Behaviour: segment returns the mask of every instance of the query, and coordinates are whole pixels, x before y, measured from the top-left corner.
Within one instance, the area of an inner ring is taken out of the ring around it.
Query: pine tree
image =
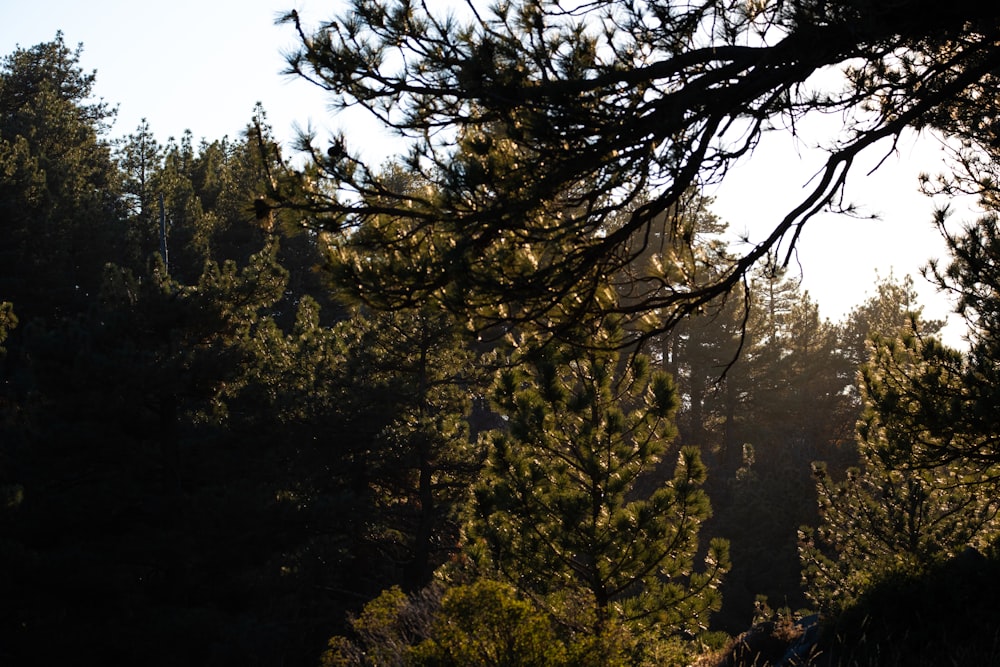
[[[697,451],[686,447],[676,456],[672,479],[643,498],[636,495],[638,483],[671,452],[677,396],[669,376],[650,372],[648,360],[636,354],[623,360],[610,351],[548,348],[520,359],[521,364],[500,373],[493,391],[494,404],[507,423],[505,428],[488,434],[489,460],[481,482],[476,487],[470,546],[490,569],[525,592],[544,600],[562,622],[581,629],[587,618],[596,637],[615,626],[670,631],[699,628],[720,602],[717,586],[728,565],[726,544],[714,540],[709,548],[704,572],[694,572],[699,526],[710,514],[708,498],[700,488],[706,474]],[[599,337],[621,335],[605,330],[594,335],[596,344],[611,342]]]
[[[860,304],[852,309],[841,326],[840,338],[843,356],[848,360],[851,371],[850,381],[853,389],[855,371],[869,360],[869,341],[874,336],[894,338],[902,327],[909,327],[912,314],[917,314],[921,321],[921,330],[924,335],[937,335],[946,323],[942,320],[932,320],[924,318],[912,276],[906,276],[901,279],[891,274],[886,277],[878,277],[873,294]]]
[[[481,455],[469,432],[469,414],[478,383],[475,357],[452,315],[430,304],[421,309],[365,315],[361,312],[337,327],[346,348],[339,389],[342,393],[338,410],[353,435],[354,442],[345,443],[353,469],[352,486],[363,485],[373,513],[368,531],[384,555],[402,568],[402,585],[411,592],[427,584],[434,569],[457,550],[457,513],[481,464]]]
[[[0,299],[12,301],[25,321],[41,316],[53,319],[85,310],[97,292],[103,263],[118,260],[122,230],[117,178],[109,143],[103,138],[115,113],[105,102],[91,100],[95,76],[84,72],[80,65],[82,47],[72,50],[65,45],[61,32],[53,40],[25,49],[20,47],[0,62],[0,227],[5,241],[0,246]]]
[[[917,441],[928,442],[929,431],[907,407],[907,400],[920,400],[927,407],[961,393],[962,376],[948,371],[943,361],[957,362],[962,355],[921,332],[915,315],[909,330],[904,329],[894,338],[874,336],[870,360],[862,370],[861,394],[865,409],[858,428],[859,467],[850,469],[841,483],[833,480],[822,463],[814,466],[822,525],[817,529],[803,528],[800,533],[800,551],[809,597],[823,609],[841,610],[857,601],[859,596],[891,576],[920,574],[971,547],[983,549],[1000,534],[999,502],[981,486],[989,480],[976,465],[968,460],[933,466],[913,466],[910,455]]]
[[[941,289],[956,298],[955,310],[967,324],[968,352],[958,359],[955,354],[924,352],[928,363],[910,377],[911,391],[900,395],[901,413],[909,412],[928,430],[927,437],[914,439],[913,446],[905,453],[915,466],[956,461],[977,465],[985,474],[1000,475],[1000,440],[997,416],[1000,412],[1000,373],[996,361],[1000,353],[1000,235],[996,183],[986,179],[979,194],[988,213],[955,233],[946,229],[947,210],[938,211],[938,223],[950,251],[951,260],[947,268],[932,262],[926,271]],[[959,375],[961,380],[942,394],[934,394],[941,382],[939,376],[949,376]]]

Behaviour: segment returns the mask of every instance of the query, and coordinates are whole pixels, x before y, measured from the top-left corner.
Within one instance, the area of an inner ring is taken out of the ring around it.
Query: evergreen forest
[[[401,133],[410,150],[378,167],[362,162],[343,135],[276,142],[263,107],[234,122],[236,138],[159,137],[148,123],[122,130],[63,34],[0,59],[0,665],[728,666],[981,665],[1000,663],[1000,429],[1000,274],[997,11],[959,0],[929,22],[921,2],[602,2],[504,1],[466,23],[407,0],[356,0],[342,17],[311,29],[292,11],[281,22],[302,38],[288,71],[328,90],[335,108],[361,106]],[[943,321],[924,317],[912,278],[886,274],[840,322],[823,317],[791,259],[798,227],[835,200],[855,152],[907,128],[933,128],[956,141],[950,172],[922,183],[929,194],[975,193],[984,214],[957,225],[946,207],[936,214],[950,257],[926,265],[921,276],[949,295],[969,330],[961,349],[942,342]],[[704,187],[745,154],[775,117],[861,107],[873,114],[831,152],[828,175],[764,244],[736,250]],[[839,96],[805,95],[799,87],[810,71],[847,61],[850,87]],[[715,142],[726,122],[748,128],[734,144]],[[384,71],[396,50],[409,57]]]

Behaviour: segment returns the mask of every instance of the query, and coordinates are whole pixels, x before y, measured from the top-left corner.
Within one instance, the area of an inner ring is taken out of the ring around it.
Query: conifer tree
[[[949,249],[951,260],[947,267],[932,262],[927,271],[939,288],[956,298],[955,310],[967,324],[968,351],[958,359],[954,354],[927,354],[927,364],[910,377],[913,390],[901,396],[899,412],[904,416],[909,413],[927,427],[928,437],[915,439],[911,448],[904,453],[915,466],[956,461],[975,464],[985,473],[1000,477],[1000,429],[997,424],[1000,411],[1000,371],[996,361],[1000,356],[1000,203],[996,182],[983,173],[984,180],[979,195],[987,214],[972,223],[964,224],[956,234],[946,227],[948,210],[938,211],[938,223]],[[942,395],[933,395],[940,376],[958,375],[962,379]],[[996,161],[996,151],[980,155],[983,161]]]
[[[59,318],[85,310],[98,289],[102,264],[118,260],[121,234],[117,174],[105,135],[115,111],[104,102],[91,99],[96,75],[84,72],[80,64],[82,46],[71,51],[59,32],[52,41],[17,50],[0,60],[0,227],[4,240],[0,247],[0,299],[10,300],[26,322],[34,317]]]
[[[875,335],[891,341],[901,329],[909,327],[914,313],[919,317],[922,335],[937,335],[945,324],[944,320],[928,319],[923,316],[923,309],[918,302],[918,297],[912,276],[898,278],[891,273],[887,276],[878,278],[874,287],[874,292],[863,302],[852,309],[841,325],[840,335],[842,354],[848,362],[852,373],[849,379],[853,389],[856,370],[869,361],[870,339]]]
[[[696,449],[671,450],[677,397],[671,378],[660,372],[650,373],[648,360],[635,354],[623,360],[614,352],[549,348],[519,360],[519,365],[500,372],[492,395],[496,407],[508,424],[488,436],[489,460],[481,482],[476,487],[469,546],[497,575],[546,603],[563,623],[580,628],[589,619],[589,630],[599,637],[613,626],[669,632],[700,627],[720,602],[717,587],[728,566],[726,544],[714,540],[709,548],[704,572],[694,571],[699,526],[710,514],[708,498],[700,488],[706,473]],[[639,483],[662,461],[674,468],[671,480],[647,495],[638,493]],[[595,344],[612,343],[619,331],[605,329],[594,333]]]
[[[477,382],[476,360],[454,319],[446,312],[430,304],[422,308],[391,313],[359,313],[337,327],[345,349],[340,381],[341,396],[338,411],[355,441],[345,444],[353,470],[352,486],[362,485],[373,512],[368,530],[383,554],[401,567],[403,587],[413,591],[427,584],[434,569],[456,549],[458,504],[463,503],[482,461],[475,442],[470,436],[468,418]]]
[[[870,359],[860,374],[864,412],[858,428],[859,467],[850,469],[842,482],[834,481],[822,463],[814,466],[822,522],[818,529],[804,528],[800,531],[800,551],[809,597],[824,609],[841,609],[856,601],[859,595],[893,574],[917,575],[971,547],[984,548],[997,537],[1000,524],[997,519],[1000,503],[981,486],[989,479],[971,460],[956,460],[943,465],[913,465],[909,455],[917,441],[934,440],[926,424],[905,408],[907,397],[921,401],[927,411],[961,393],[962,376],[950,370],[962,355],[921,332],[915,315],[909,329],[901,329],[897,337],[873,336]]]

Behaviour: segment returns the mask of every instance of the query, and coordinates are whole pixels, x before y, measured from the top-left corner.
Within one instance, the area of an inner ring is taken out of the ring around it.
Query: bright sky
[[[863,154],[849,175],[844,200],[857,205],[858,216],[826,214],[815,217],[805,225],[790,269],[801,272],[804,287],[819,305],[821,315],[837,321],[875,292],[874,285],[880,278],[912,276],[926,317],[950,319],[945,335],[947,343],[960,346],[965,324],[951,313],[951,305],[919,272],[933,258],[947,266],[948,258],[941,236],[933,222],[934,206],[944,204],[918,192],[918,177],[923,171],[933,176],[945,171],[944,152],[938,137],[910,134],[893,147],[887,142]],[[824,153],[807,149],[834,135],[832,123],[827,132],[805,132],[801,142],[784,133],[773,133],[764,140],[751,158],[729,174],[717,193],[715,211],[737,234],[748,230],[751,241],[762,241],[778,221],[811,191],[811,180],[827,158]],[[949,219],[951,228],[976,217],[973,199],[950,201],[953,214]]]
[[[62,29],[67,45],[84,44],[82,67],[97,71],[96,94],[120,108],[113,135],[131,133],[145,117],[161,143],[190,129],[196,140],[237,136],[251,119],[255,102],[262,102],[278,140],[289,142],[295,125],[344,130],[352,147],[381,146],[391,153],[391,139],[357,117],[334,118],[321,91],[305,82],[282,76],[282,52],[296,43],[291,27],[274,25],[275,17],[295,7],[308,23],[331,17],[339,3],[314,0],[180,0],[139,4],[120,0],[27,0],[0,10],[0,55],[50,40]],[[929,258],[943,256],[941,240],[931,224],[932,203],[915,190],[919,171],[941,171],[941,151],[933,138],[910,139],[871,177],[858,167],[849,183],[850,198],[883,218],[880,222],[828,215],[814,220],[805,228],[798,256],[807,289],[825,317],[837,320],[872,293],[877,276],[913,274],[928,316],[943,317],[950,308],[918,274]],[[758,241],[795,199],[823,160],[804,144],[797,145],[786,136],[774,135],[716,193],[716,211],[736,231],[747,231]],[[956,344],[962,330],[957,325],[950,330],[949,341]],[[883,155],[868,155],[872,166]]]
[[[255,103],[261,101],[278,136],[290,139],[294,122],[304,125],[312,118],[323,127],[331,119],[320,91],[309,84],[279,75],[285,64],[281,53],[295,45],[294,31],[288,26],[275,26],[275,18],[293,7],[304,11],[307,16],[323,17],[301,0],[172,0],[168,2],[135,3],[122,0],[27,0],[0,10],[0,48],[3,54],[49,40],[61,29],[68,47],[83,43],[82,67],[87,71],[97,69],[96,94],[120,108],[114,134],[128,134],[146,117],[161,142],[190,128],[196,140],[237,136],[251,119]],[[313,1],[316,6],[333,4]]]

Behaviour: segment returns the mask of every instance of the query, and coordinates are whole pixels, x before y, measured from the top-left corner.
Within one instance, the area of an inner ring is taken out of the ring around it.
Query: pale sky
[[[161,143],[190,129],[196,140],[237,136],[251,119],[255,102],[262,102],[278,141],[291,141],[294,125],[312,124],[321,131],[343,129],[352,147],[378,147],[383,155],[394,152],[392,138],[358,116],[333,116],[321,91],[305,82],[282,76],[282,52],[296,43],[290,26],[274,26],[275,17],[295,7],[308,23],[330,17],[340,3],[315,0],[192,0],[139,3],[111,0],[25,0],[0,9],[0,55],[52,39],[60,29],[69,47],[83,42],[82,67],[97,72],[96,94],[120,109],[112,136],[128,135],[145,117]],[[918,274],[930,257],[944,257],[940,237],[931,224],[932,203],[916,191],[919,171],[941,171],[941,151],[934,139],[910,137],[873,176],[865,176],[866,168],[855,168],[848,190],[852,200],[883,217],[882,221],[857,220],[835,215],[814,219],[804,230],[798,256],[804,275],[804,285],[826,318],[838,320],[872,293],[877,275],[913,275],[928,317],[943,317],[950,308]],[[823,159],[808,148],[822,137],[818,134],[798,144],[777,133],[717,190],[716,212],[736,231],[748,231],[758,241],[795,200]],[[947,337],[954,345],[962,331],[956,325]],[[883,155],[868,155],[871,166]]]

